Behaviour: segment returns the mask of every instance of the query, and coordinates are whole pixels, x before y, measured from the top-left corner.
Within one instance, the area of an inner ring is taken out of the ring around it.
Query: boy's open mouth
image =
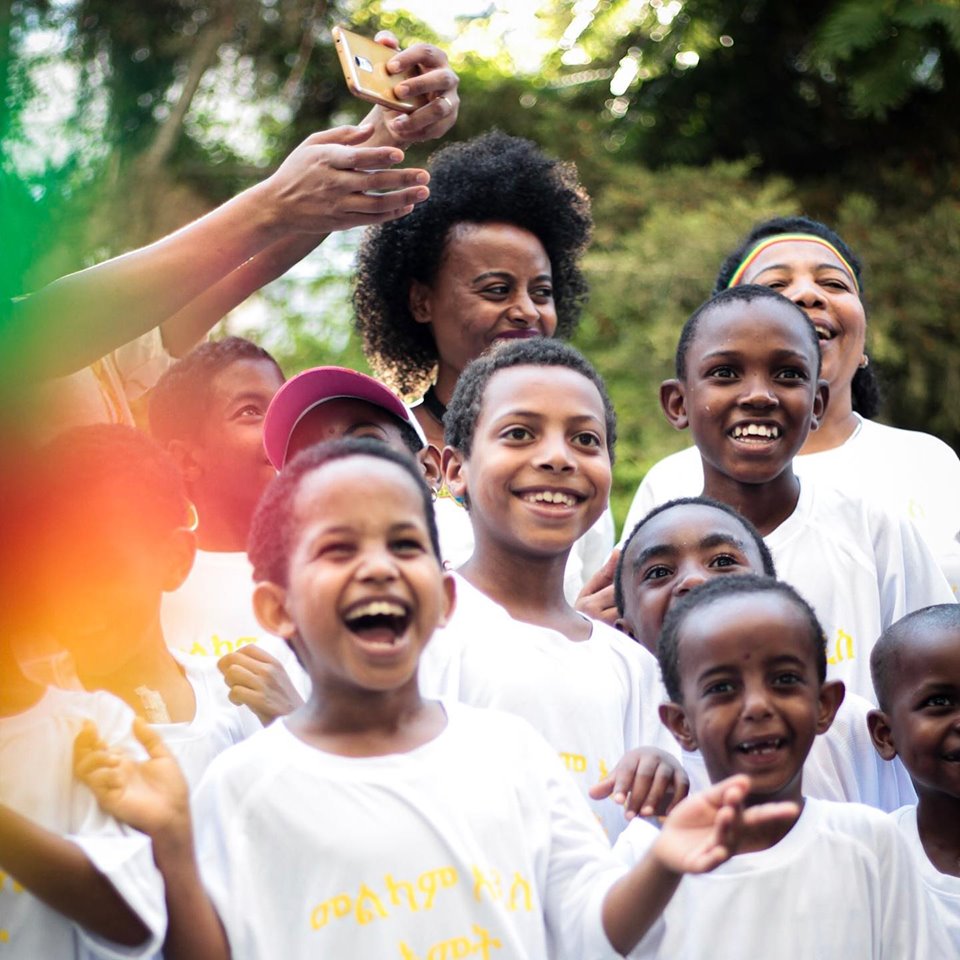
[[[405,632],[411,618],[410,610],[401,602],[391,599],[374,599],[353,604],[345,613],[343,619],[349,629],[368,643],[394,645],[399,637]]]
[[[780,749],[785,745],[785,739],[778,737],[767,737],[742,741],[736,745],[735,749],[742,754],[753,756],[760,756],[771,755]]]
[[[763,444],[781,437],[781,427],[776,424],[748,423],[736,425],[728,434],[741,442]]]
[[[542,489],[544,490],[530,490],[522,492],[519,495],[523,500],[530,503],[556,505],[563,507],[572,508],[586,498],[568,491]]]

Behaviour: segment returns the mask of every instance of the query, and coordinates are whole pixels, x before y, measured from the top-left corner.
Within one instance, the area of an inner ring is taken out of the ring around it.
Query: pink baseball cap
[[[308,369],[286,381],[270,402],[264,421],[264,448],[269,459],[276,469],[280,470],[286,461],[289,442],[296,426],[307,413],[327,401],[344,398],[358,399],[380,407],[415,431],[424,448],[428,444],[422,428],[407,406],[388,388],[372,377],[350,369],[336,366],[323,366]]]

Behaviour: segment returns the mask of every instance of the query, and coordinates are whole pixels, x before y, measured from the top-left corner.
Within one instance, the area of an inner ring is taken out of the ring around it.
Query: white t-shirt
[[[793,467],[798,476],[819,482],[824,481],[853,496],[869,495],[892,512],[909,519],[916,525],[936,558],[955,594],[960,595],[960,480],[960,460],[951,448],[931,434],[894,428],[860,417],[860,424],[851,437],[834,449],[795,457]],[[632,503],[623,532],[624,538],[654,506],[678,497],[699,495],[703,486],[702,464],[697,449],[692,447],[662,459],[647,473]]]
[[[869,667],[869,654],[882,631],[909,613],[932,604],[954,602],[953,593],[925,543],[911,522],[889,513],[871,501],[846,495],[822,482],[803,481],[796,510],[764,539],[773,556],[778,576],[795,587],[813,606],[827,637],[828,677],[844,680],[848,690],[876,702]]]
[[[259,731],[262,726],[257,718],[248,708],[235,705],[229,701],[229,692],[213,659],[186,655],[175,650],[174,655],[182,666],[194,692],[196,703],[196,710],[193,720],[186,722],[153,725],[176,758],[191,788],[196,787],[206,769],[215,757],[230,746]]]
[[[917,862],[921,878],[933,901],[939,915],[940,922],[949,937],[954,949],[952,956],[960,957],[960,877],[948,875],[940,872],[929,859],[922,845],[918,830],[916,805],[910,805],[898,810],[891,814],[901,831],[913,853]]]
[[[207,656],[215,661],[244,645],[254,643],[276,658],[285,668],[298,692],[306,701],[311,689],[309,677],[284,641],[264,631],[256,619],[252,608],[253,578],[252,566],[244,552],[214,552],[198,550],[193,567],[184,583],[175,591],[164,594],[161,606],[161,624],[166,642],[172,649],[198,656]]]
[[[909,776],[898,758],[887,762],[877,754],[869,734],[866,717],[874,704],[848,691],[829,730],[815,739],[803,768],[803,791],[805,796],[824,800],[858,802],[889,812],[916,801],[916,794]],[[684,766],[690,778],[690,792],[696,792],[708,786],[710,782],[700,751],[683,753]]]
[[[550,749],[521,719],[450,703],[446,728],[431,742],[406,753],[353,759],[316,750],[294,736],[282,719],[217,759],[193,798],[200,869],[228,935],[234,960],[317,958],[372,960],[482,956],[537,960],[547,957],[616,957],[603,932],[600,912],[605,891],[624,871]]]
[[[614,522],[611,510],[608,506],[599,519],[574,544],[569,555],[564,577],[564,592],[569,603],[574,603],[585,583],[607,560],[615,542]],[[450,569],[458,569],[473,555],[474,545],[473,529],[468,510],[447,494],[437,499],[434,506],[440,541],[442,558]]]
[[[420,685],[425,697],[450,697],[477,707],[491,707],[524,717],[558,752],[586,798],[588,788],[612,770],[626,750],[640,746],[653,746],[679,757],[679,747],[659,718],[658,707],[666,698],[655,659],[645,648],[607,625],[592,620],[592,638],[576,643],[557,631],[513,619],[505,609],[457,575],[457,605],[448,627],[437,631],[420,660]],[[587,798],[612,841],[625,826],[622,808],[609,799],[597,802]]]
[[[0,871],[0,956],[28,960],[66,960],[70,958],[135,958],[151,956],[160,947],[166,928],[163,882],[154,864],[149,839],[102,813],[89,789],[73,778],[73,743],[85,719],[93,720],[105,742],[142,754],[142,750],[130,735],[134,715],[124,703],[108,694],[49,688],[38,703],[18,715],[0,717],[0,802],[43,827],[76,843],[148,928],[150,935],[141,947],[131,948],[109,943],[86,932],[24,890],[10,877]]]
[[[799,820],[781,841],[769,849],[735,856],[709,874],[685,877],[672,901],[630,957],[669,960],[740,960],[773,957],[780,960],[925,960],[951,957],[949,946],[905,841],[888,815],[859,804],[807,799]],[[620,838],[614,851],[629,865],[637,861],[655,840],[657,830],[645,821],[635,820]]]

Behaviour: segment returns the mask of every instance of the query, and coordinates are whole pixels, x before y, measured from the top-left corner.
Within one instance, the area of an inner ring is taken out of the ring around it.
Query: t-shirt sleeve
[[[160,327],[154,327],[150,331],[118,348],[110,355],[122,383],[128,402],[136,401],[144,395],[155,385],[163,373],[177,361],[165,350]]]
[[[659,831],[649,822],[639,818],[633,820],[616,842],[613,849],[614,856],[630,869],[645,856],[656,839]],[[629,955],[634,960],[641,958],[653,958],[658,956],[665,931],[665,925],[661,915],[652,925],[640,942]]]

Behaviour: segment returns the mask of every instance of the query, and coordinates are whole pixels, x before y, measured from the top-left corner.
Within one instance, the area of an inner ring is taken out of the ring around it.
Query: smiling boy
[[[703,463],[703,494],[732,506],[756,526],[772,552],[780,577],[795,586],[813,605],[827,632],[829,673],[855,692],[875,703],[869,671],[869,649],[882,630],[913,609],[953,600],[953,594],[934,558],[910,522],[892,515],[868,499],[845,494],[824,482],[800,482],[791,463],[811,431],[816,429],[828,401],[827,384],[820,380],[820,349],[815,329],[801,308],[768,288],[748,285],[728,289],[700,307],[685,323],[676,353],[676,377],[661,384],[661,408],[676,429],[690,429]]]
[[[888,762],[898,757],[908,770],[918,793],[918,804],[897,810],[893,815],[914,852],[923,881],[936,903],[945,929],[949,932],[955,950],[960,952],[960,607],[952,603],[916,611],[885,631],[871,653],[871,665],[880,705],[868,718],[876,750]]]
[[[685,884],[634,953],[636,957],[735,960],[771,955],[771,923],[776,923],[777,960],[835,960],[949,956],[949,949],[907,848],[894,823],[883,813],[859,804],[815,800],[805,795],[801,771],[815,739],[829,728],[842,696],[842,685],[827,680],[823,633],[811,608],[791,587],[774,579],[745,576],[719,578],[695,588],[669,611],[661,638],[658,657],[671,701],[660,708],[663,719],[685,750],[701,750],[711,782],[736,772],[750,775],[749,805],[774,799],[791,800],[802,808],[794,821],[747,832],[740,853],[709,876]],[[656,836],[656,829],[644,821],[633,821],[615,847],[625,862],[634,863]]]

